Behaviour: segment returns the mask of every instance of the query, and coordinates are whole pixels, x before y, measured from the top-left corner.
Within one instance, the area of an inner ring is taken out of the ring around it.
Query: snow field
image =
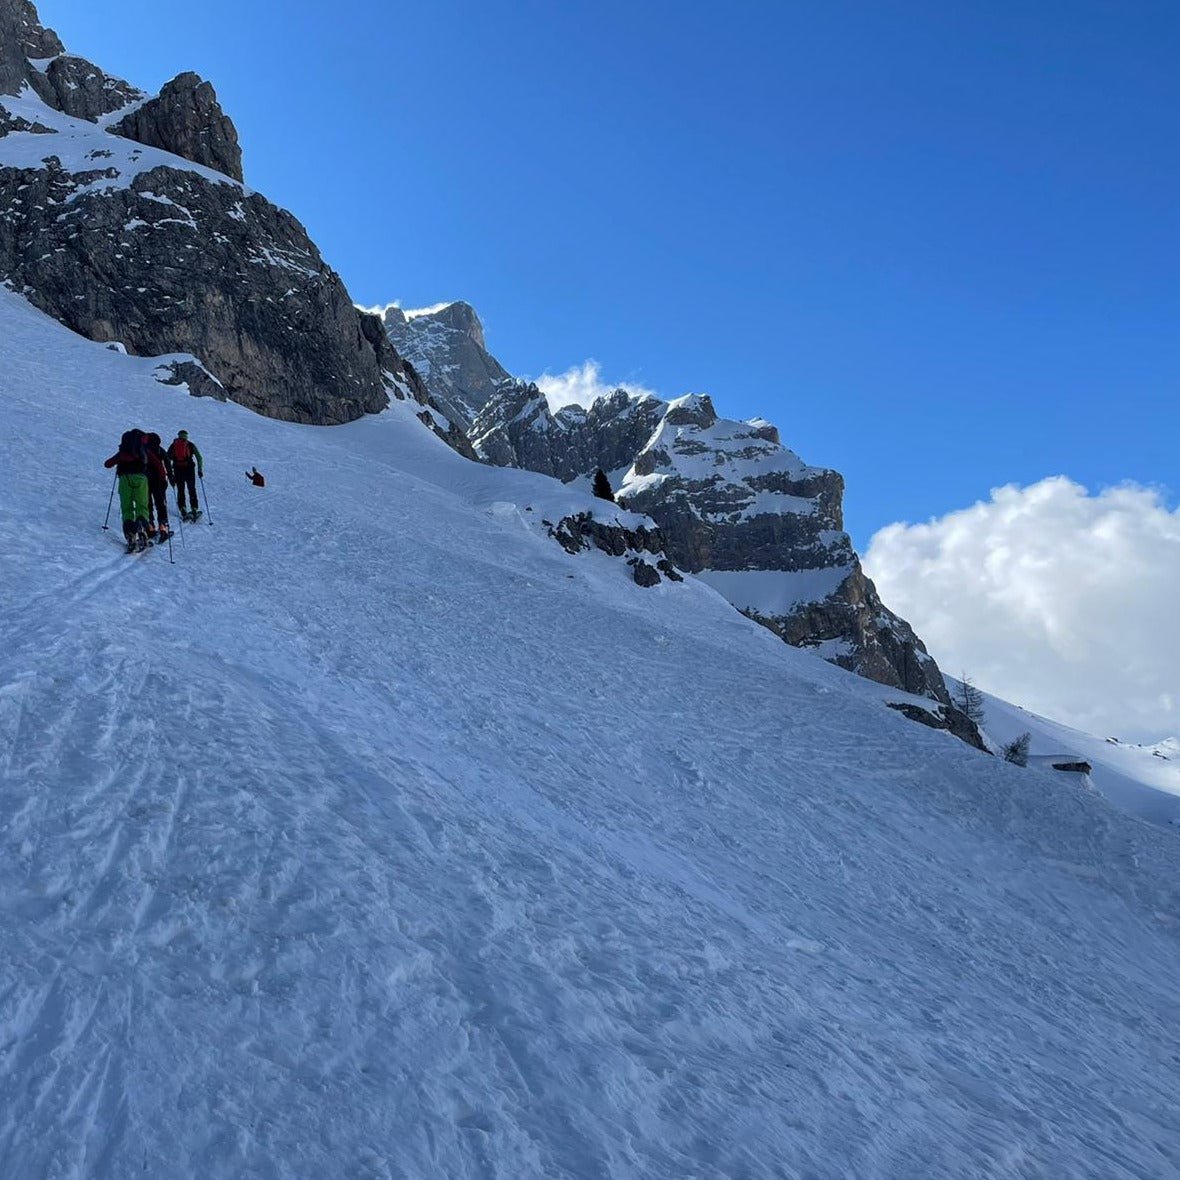
[[[639,590],[623,565],[600,554],[565,555],[537,521],[583,501],[544,477],[466,464],[419,425],[408,405],[351,426],[315,429],[270,421],[154,383],[154,365],[80,340],[0,290],[0,946],[0,1175],[56,1177],[1163,1177],[1180,1171],[1177,842],[1051,775],[1004,766],[884,708],[885,691],[783,645],[698,582]],[[128,559],[98,530],[111,482],[101,464],[126,427],[189,432],[205,454],[212,525],[189,526],[173,567],[162,550]],[[262,491],[243,479],[252,463],[268,476]]]

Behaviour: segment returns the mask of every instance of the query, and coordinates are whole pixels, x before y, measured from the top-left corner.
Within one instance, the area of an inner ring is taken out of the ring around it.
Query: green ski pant
[[[132,474],[118,476],[118,486],[122,518],[125,534],[136,530],[134,526],[141,520],[146,527],[149,516],[149,493],[147,477],[141,474]]]

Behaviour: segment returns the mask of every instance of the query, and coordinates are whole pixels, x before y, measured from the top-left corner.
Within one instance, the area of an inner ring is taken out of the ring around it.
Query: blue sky
[[[1177,230],[1180,11],[1172,2],[1017,2],[627,3],[454,2],[402,3],[215,0],[180,6],[149,0],[41,0],[40,12],[73,50],[151,90],[186,68],[210,78],[242,134],[247,181],[300,216],[359,302],[417,305],[464,297],[482,312],[492,349],[511,370],[534,375],[598,359],[606,379],[636,381],[667,395],[707,390],[727,415],[769,417],[806,460],[845,472],[848,525],[859,545],[891,520],[923,520],[986,498],[991,487],[1063,473],[1095,490],[1127,479],[1177,489],[1180,234]]]

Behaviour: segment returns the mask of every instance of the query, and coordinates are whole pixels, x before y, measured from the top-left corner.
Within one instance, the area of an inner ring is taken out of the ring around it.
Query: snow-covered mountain
[[[472,1176],[554,1177],[1165,1176],[1180,1158],[1174,1096],[1180,1050],[1172,982],[1180,968],[1180,846],[1173,835],[1125,817],[1063,775],[1011,767],[889,710],[898,694],[784,646],[696,579],[643,591],[606,555],[556,547],[536,517],[578,514],[584,492],[538,475],[468,463],[420,426],[412,402],[333,430],[270,420],[157,383],[154,364],[75,337],[14,295],[0,292],[0,630],[0,1033],[0,1173],[17,1177]],[[166,549],[128,558],[100,529],[110,483],[99,462],[130,424],[168,434],[185,426],[205,452],[211,525],[189,526],[170,566]],[[47,495],[46,438],[57,466],[77,473],[67,495]],[[260,491],[240,474],[256,463],[268,477]]]
[[[183,73],[153,98],[66,51],[26,0],[0,0],[0,277],[39,307],[90,339],[121,344],[137,355],[170,355],[171,379],[196,394],[231,399],[270,416],[311,423],[339,423],[383,408],[391,397],[417,400],[423,422],[458,450],[472,455],[471,438],[488,459],[567,478],[651,461],[660,445],[645,426],[666,430],[685,407],[630,405],[581,418],[527,412],[536,391],[512,379],[488,351],[475,310],[461,301],[410,314],[391,306],[381,318],[357,309],[296,218],[245,187],[237,135],[209,83]],[[785,469],[799,462],[761,427],[753,471],[685,475],[691,448],[706,446],[720,463],[740,458],[720,445],[712,425],[671,447],[678,470],[655,472],[627,492],[660,529],[609,536],[551,525],[570,543],[594,543],[628,556],[639,579],[651,581],[678,565],[711,578],[738,608],[757,617],[784,638],[882,682],[938,699],[945,723],[971,740],[975,736],[949,706],[937,667],[909,626],[882,606],[839,524],[839,494],[775,493],[766,455],[772,446]],[[663,546],[649,561],[633,554]]]
[[[1173,832],[1121,814],[1075,773],[1016,768],[898,714],[947,724],[930,684],[871,682],[785,645],[700,578],[680,577],[664,555],[682,543],[716,582],[726,545],[784,545],[807,560],[763,571],[778,589],[797,575],[853,577],[838,531],[840,476],[802,464],[764,423],[726,423],[703,397],[671,403],[617,396],[577,416],[532,414],[512,444],[542,448],[544,430],[568,432],[550,455],[572,465],[604,454],[634,506],[660,488],[671,526],[590,496],[580,465],[569,479],[477,461],[417,371],[437,376],[426,353],[404,362],[376,317],[358,313],[294,220],[241,186],[235,138],[208,85],[183,74],[153,100],[64,52],[24,0],[0,0],[0,266],[0,387],[0,1178],[363,1177],[661,1178],[1171,1176],[1180,1164],[1174,1097],[1180,1060],[1173,981],[1180,966],[1180,847]],[[126,428],[189,433],[205,455],[204,520],[135,557],[101,525],[115,490],[102,463]],[[447,371],[467,410],[522,392],[476,358]],[[309,348],[322,366],[280,393]],[[475,340],[464,313],[434,319]]]
[[[933,698],[941,706],[933,720],[975,743],[979,737],[950,701],[937,665],[909,624],[885,607],[863,570],[842,522],[843,479],[837,472],[808,466],[781,444],[777,428],[763,421],[745,423],[720,418],[708,396],[691,396],[670,402],[620,389],[587,408],[570,404],[555,411],[535,384],[512,379],[487,350],[482,325],[470,305],[455,302],[407,316],[395,306],[388,310],[385,324],[393,342],[422,375],[433,398],[454,418],[470,416],[469,438],[478,456],[492,463],[542,472],[568,482],[589,479],[601,467],[628,505],[657,522],[671,563],[708,581],[734,605],[789,642],[882,683]]]
[[[393,396],[429,402],[425,389],[389,344],[379,318],[360,313],[297,219],[244,186],[236,132],[209,84],[191,73],[178,76],[153,98],[66,51],[56,34],[43,28],[28,0],[0,0],[0,282],[7,282],[63,323],[94,340],[120,342],[137,355],[187,354],[174,373],[195,392],[234,400],[272,416],[307,422],[343,422],[383,408]],[[426,419],[455,445],[467,444],[433,406]]]

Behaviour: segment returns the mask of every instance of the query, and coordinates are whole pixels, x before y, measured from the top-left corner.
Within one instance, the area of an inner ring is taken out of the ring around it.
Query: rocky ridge
[[[936,664],[910,626],[883,605],[842,526],[843,479],[836,471],[808,466],[782,445],[776,428],[765,422],[740,422],[720,419],[709,396],[692,395],[668,402],[619,390],[589,407],[568,406],[553,412],[537,387],[521,383],[499,390],[476,419],[470,436],[478,453],[491,462],[542,471],[565,481],[588,478],[598,466],[612,475],[620,503],[655,520],[671,562],[712,585],[741,610],[795,646],[813,649],[824,658],[879,682],[950,705],[950,699]]]
[[[808,466],[782,445],[777,429],[765,421],[741,422],[720,419],[709,396],[698,395],[668,401],[619,389],[586,407],[571,404],[554,410],[535,383],[498,379],[459,386],[467,405],[478,405],[467,433],[478,455],[487,462],[542,472],[566,482],[587,481],[598,467],[607,472],[622,504],[655,520],[667,560],[708,582],[738,608],[788,642],[881,683],[938,703],[926,720],[977,741],[971,725],[955,711],[937,665],[911,627],[882,603],[842,526],[843,479],[836,471]],[[491,370],[481,327],[464,335],[462,364],[455,351],[455,336],[430,330],[426,316],[398,328],[433,393],[438,376]],[[467,309],[465,323],[479,325],[478,317]]]
[[[242,184],[241,153],[234,125],[221,109],[211,85],[190,72],[171,81],[155,99],[65,51],[57,35],[42,26],[29,0],[0,0],[0,280],[80,334],[99,341],[118,341],[136,355],[189,354],[200,362],[184,371],[193,393],[229,398],[268,416],[309,423],[339,423],[385,408],[391,397],[421,402],[423,421],[464,453],[472,453],[461,430],[434,406],[422,381],[391,344],[378,317],[360,313],[297,219]]]

